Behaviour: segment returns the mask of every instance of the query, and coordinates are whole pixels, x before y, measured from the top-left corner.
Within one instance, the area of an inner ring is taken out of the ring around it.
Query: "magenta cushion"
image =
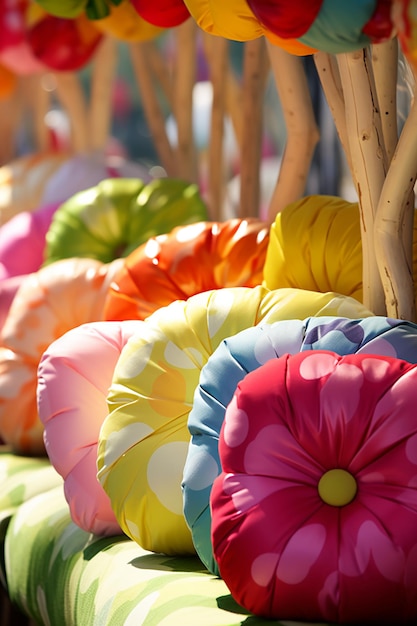
[[[236,600],[253,613],[271,618],[348,623],[401,624],[417,619],[417,598],[415,582],[417,563],[417,422],[415,409],[417,398],[417,366],[396,358],[362,354],[340,356],[330,351],[308,351],[273,359],[247,375],[240,383],[227,410],[220,435],[219,452],[223,472],[215,479],[211,495],[213,551],[221,574]]]

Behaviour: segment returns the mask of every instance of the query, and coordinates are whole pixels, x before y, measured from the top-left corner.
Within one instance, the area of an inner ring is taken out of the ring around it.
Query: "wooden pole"
[[[240,174],[241,183],[240,190],[240,217],[259,217],[260,205],[260,171],[263,129],[263,108],[266,80],[270,67],[265,40],[261,37],[245,43],[243,78],[243,127]]]
[[[109,138],[113,111],[112,102],[112,97],[117,58],[117,41],[113,38],[109,37],[105,37],[95,55],[92,72],[89,114],[90,142],[90,146],[93,151],[103,151]]]
[[[287,133],[287,138],[280,169],[268,211],[268,220],[271,224],[275,219],[277,214],[281,211],[290,203],[300,198],[304,193],[314,151],[319,139],[319,131],[316,123],[306,76],[301,58],[290,54],[278,47],[268,42],[268,50],[276,86],[282,107]]]
[[[374,232],[374,220],[387,169],[387,161],[381,122],[369,51],[365,49],[338,55],[338,62],[343,88],[346,113],[346,121],[353,180],[356,187],[359,201],[363,260],[363,304],[376,315],[386,315],[385,298],[375,253]]]
[[[374,232],[376,255],[384,290],[386,301],[387,313],[390,317],[416,321],[416,314],[414,294],[412,248],[412,236],[407,239],[403,236],[404,224],[410,225],[412,235],[415,212],[413,189],[416,181],[417,173],[417,144],[415,130],[417,126],[417,103],[414,97],[410,112],[406,120],[389,168],[377,209]]]
[[[147,121],[161,165],[165,170],[168,177],[176,177],[178,173],[177,162],[174,151],[169,141],[166,130],[165,123],[165,118],[158,99],[155,89],[155,83],[147,60],[148,42],[130,43],[129,48],[132,64],[144,111]]]
[[[343,89],[341,82],[339,70],[336,58],[334,55],[322,52],[317,52],[314,56],[314,61],[324,94],[334,121],[337,133],[348,164],[352,171],[352,167],[350,153],[349,142],[346,125],[346,116]]]
[[[196,58],[196,41],[197,27],[194,19],[189,19],[176,28],[176,59],[174,75],[174,115],[176,120],[177,134],[177,155],[178,175],[185,181],[198,182],[198,173],[197,152],[195,147],[193,129],[193,91],[196,80],[197,69]]]
[[[226,93],[228,58],[228,40],[222,37],[216,37],[204,31],[203,36],[204,47],[210,74],[213,91],[208,152],[208,205],[211,219],[217,221],[222,219],[222,210],[224,195],[225,180],[224,153],[224,130],[226,107]]]
[[[90,151],[90,130],[88,126],[88,112],[86,100],[78,75],[73,72],[58,72],[54,74],[56,82],[56,89],[58,97],[69,118],[71,129],[72,148],[75,153],[85,153]]]

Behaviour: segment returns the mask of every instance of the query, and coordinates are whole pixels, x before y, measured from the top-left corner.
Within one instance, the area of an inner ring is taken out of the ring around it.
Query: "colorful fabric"
[[[186,6],[183,0],[159,0],[152,2],[145,0],[130,0],[133,6],[140,16],[151,24],[164,28],[170,28],[175,27],[187,20],[190,16]]]
[[[138,179],[110,178],[102,181],[94,187],[77,193],[59,207],[55,214],[46,237],[45,263],[50,263],[63,258],[78,257],[89,257],[108,263],[116,258],[125,256],[152,236],[168,232],[177,225],[197,222],[207,218],[207,208],[199,194],[198,186],[174,179],[156,179],[147,184]]]
[[[68,158],[68,154],[53,152],[37,153],[21,156],[9,163],[0,167],[0,184],[2,191],[0,199],[0,207],[2,219],[2,224],[4,224],[15,215],[22,211],[31,211],[36,210],[43,205],[42,199],[45,187],[50,178]]]
[[[363,297],[362,272],[362,249],[359,212],[359,205],[334,196],[311,195],[288,205],[276,218],[271,227],[270,236],[264,269],[264,285],[271,289],[282,287],[294,287],[320,291],[333,291],[351,296],[361,301]],[[417,218],[415,213],[414,220],[413,253],[413,278],[417,281]]]
[[[185,624],[208,626],[243,626],[249,622],[254,626],[266,626],[267,622],[250,614],[233,600],[224,581],[207,573],[196,556],[174,557],[146,552],[134,542],[122,536],[101,538],[87,533],[72,523],[61,489],[55,489],[32,499],[20,507],[9,527],[5,544],[9,595],[16,604],[40,626],[60,625],[64,624],[98,626],[174,626]],[[284,626],[284,622],[276,621],[273,626]]]
[[[105,304],[104,315],[108,320],[144,319],[159,308],[179,299],[184,300],[195,294],[212,289],[242,286],[252,287],[261,284],[265,259],[269,236],[269,229],[264,222],[254,219],[233,219],[222,222],[198,222],[194,224],[176,227],[170,233],[151,238],[127,256],[120,271],[111,284]]]
[[[348,623],[409,623],[417,618],[414,570],[417,564],[417,508],[416,487],[417,465],[417,423],[415,417],[417,366],[401,360],[377,355],[360,354],[340,356],[330,351],[309,351],[270,360],[241,380],[226,413],[218,444],[223,473],[215,479],[211,495],[213,551],[221,574],[235,599],[248,610],[265,617]]]
[[[52,464],[64,480],[64,491],[73,521],[86,531],[100,535],[113,535],[121,532],[111,507],[110,501],[96,477],[97,442],[101,426],[108,412],[106,398],[116,363],[124,346],[140,325],[139,321],[119,322],[92,322],[75,327],[51,343],[42,356],[39,364],[37,378],[37,405],[39,418],[44,427],[44,440],[47,453]]]
[[[354,0],[348,3],[337,0],[306,0],[292,4],[282,0],[248,0],[248,4],[260,23],[269,31],[283,38],[293,38],[314,49],[334,54],[348,52],[361,49],[372,43],[383,42],[395,35],[391,5],[395,3],[384,0]]]
[[[20,505],[35,496],[61,484],[62,480],[51,465],[46,457],[38,458],[16,456],[5,446],[0,445],[0,583],[6,590],[7,584],[3,550],[5,537],[10,520]]]
[[[9,277],[26,274],[37,271],[43,263],[44,257],[45,237],[58,204],[44,206],[32,212],[24,211],[17,214],[0,227],[0,282]]]
[[[104,300],[110,283],[122,262],[118,259],[107,265],[92,259],[64,259],[27,276],[14,297],[2,330],[0,350],[0,437],[16,451],[25,454],[44,454],[43,426],[39,419],[36,401],[37,370],[41,356],[51,342],[69,330],[83,323],[103,319]]]
[[[238,41],[246,41],[255,39],[261,37],[264,33],[264,29],[251,10],[245,0],[228,0],[228,2],[212,2],[208,0],[184,0],[190,13],[200,28],[205,32],[231,40]]]
[[[185,464],[183,482],[184,512],[187,523],[191,530],[196,550],[207,569],[218,574],[218,568],[212,553],[210,497],[213,481],[221,472],[218,443],[226,409],[232,398],[238,384],[248,373],[260,367],[269,360],[278,358],[286,353],[293,354],[308,350],[330,350],[342,355],[357,353],[366,354],[377,354],[404,359],[412,363],[417,363],[417,324],[377,316],[358,320],[334,317],[312,317],[303,321],[295,320],[281,321],[271,324],[262,324],[245,330],[224,340],[214,352],[202,369],[192,408],[189,415],[188,423],[191,439]]]
[[[145,549],[170,554],[195,553],[190,531],[184,519],[181,486],[183,471],[190,438],[187,422],[202,367],[222,340],[262,321],[267,322],[296,318],[302,319],[307,315],[345,315],[349,317],[366,317],[372,314],[355,300],[332,293],[323,294],[299,290],[286,289],[271,291],[259,286],[252,288],[227,288],[205,292],[191,297],[186,301],[177,301],[159,310],[145,320],[139,332],[134,335],[123,350],[116,366],[108,397],[109,413],[102,426],[98,447],[98,477],[110,499],[117,519],[123,531]]]

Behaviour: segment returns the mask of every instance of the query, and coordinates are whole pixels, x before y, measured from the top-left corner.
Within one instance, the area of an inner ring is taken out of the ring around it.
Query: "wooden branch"
[[[72,72],[57,72],[55,75],[57,95],[62,105],[68,116],[71,128],[71,139],[73,151],[77,153],[85,153],[90,151],[90,135],[88,125],[88,116],[86,98],[79,78],[77,74]]]
[[[229,57],[227,60],[226,77],[225,94],[226,100],[225,104],[226,112],[230,118],[237,144],[240,148],[242,147],[243,127],[243,121],[242,102],[243,94],[242,87],[233,71]]]
[[[152,74],[158,82],[170,108],[174,110],[174,102],[173,83],[171,74],[167,66],[167,64],[154,39],[148,42],[147,49],[147,58]]]
[[[415,213],[413,189],[416,181],[417,173],[417,146],[415,130],[417,126],[417,103],[414,99],[409,115],[405,123],[389,168],[378,205],[375,223],[375,245],[377,260],[383,284],[386,301],[387,314],[392,317],[416,322],[416,314],[414,294],[412,250],[412,236],[409,240],[408,249],[404,248],[403,224],[411,225],[412,233]]]
[[[47,90],[43,88],[42,81],[43,75],[36,74],[26,77],[27,85],[30,91],[30,104],[32,109],[33,119],[33,131],[37,150],[41,152],[49,150],[51,146],[51,137],[46,122],[46,116],[50,107],[50,94]]]
[[[147,61],[148,42],[130,43],[129,48],[132,64],[144,111],[146,118],[160,162],[169,177],[176,177],[178,170],[174,150],[173,150],[168,138],[165,125],[165,118],[155,91],[155,86],[152,74]]]
[[[260,205],[260,171],[263,129],[263,108],[266,80],[270,67],[265,41],[262,37],[245,43],[243,83],[243,128],[240,175],[241,184],[240,189],[240,217],[259,217]]]
[[[117,40],[111,37],[105,37],[95,55],[92,72],[89,114],[90,146],[93,151],[100,150],[104,150],[110,134],[111,123],[113,111],[112,102],[112,97],[117,58]]]
[[[176,59],[174,77],[174,113],[177,129],[177,168],[178,174],[182,179],[192,182],[198,182],[198,173],[197,152],[195,147],[193,129],[193,91],[196,80],[197,69],[196,64],[196,41],[197,27],[194,20],[189,19],[176,28]]]
[[[397,93],[398,71],[398,43],[395,38],[386,42],[373,45],[371,49],[372,64],[378,103],[381,114],[381,122],[388,165],[391,160],[397,145],[398,137],[397,112]]]
[[[208,150],[208,205],[211,219],[217,221],[222,220],[222,211],[225,183],[224,152],[224,131],[226,108],[226,93],[228,58],[228,40],[222,37],[216,37],[204,31],[203,40],[205,53],[209,69],[213,92],[210,126],[210,134]]]
[[[350,154],[349,142],[346,125],[346,116],[343,89],[341,82],[339,70],[336,58],[334,55],[323,52],[317,52],[314,56],[314,60],[323,91],[333,118],[340,142],[345,154],[348,165],[352,169]]]
[[[281,103],[287,131],[287,138],[277,182],[271,200],[268,213],[268,220],[271,224],[275,219],[277,214],[281,211],[290,203],[299,199],[304,193],[314,151],[319,139],[319,132],[315,119],[309,90],[302,59],[288,53],[282,49],[268,42],[268,50],[277,90]]]
[[[359,201],[363,260],[363,304],[377,315],[386,314],[385,299],[376,257],[374,243],[374,220],[387,169],[387,163],[381,122],[371,64],[367,49],[338,55],[339,68],[343,87],[346,112],[346,121],[350,152],[353,181],[356,187]]]

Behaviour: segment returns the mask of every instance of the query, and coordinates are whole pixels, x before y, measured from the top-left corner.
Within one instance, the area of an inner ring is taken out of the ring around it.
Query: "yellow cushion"
[[[185,0],[185,3],[190,13],[202,30],[211,34],[223,37],[227,39],[238,41],[246,41],[255,39],[264,35],[264,29],[247,4],[245,0],[227,0],[227,2],[218,3],[214,3],[209,0]]]
[[[304,198],[289,205],[279,214],[271,227],[269,244],[264,267],[264,285],[271,289],[282,287],[292,287],[323,292],[332,291],[354,297],[362,302],[362,251],[358,204],[346,201],[338,197],[314,195]]]

